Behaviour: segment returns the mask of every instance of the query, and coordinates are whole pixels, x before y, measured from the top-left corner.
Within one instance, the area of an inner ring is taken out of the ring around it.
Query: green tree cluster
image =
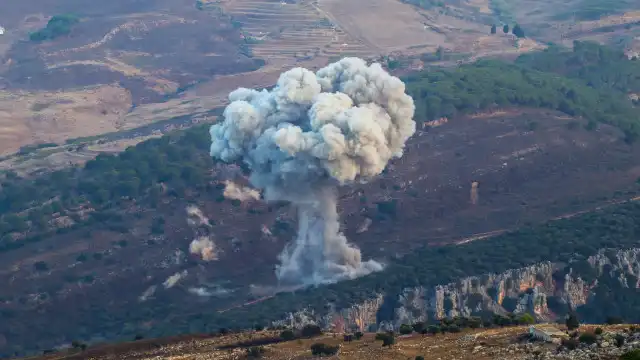
[[[30,40],[35,42],[39,42],[43,41],[52,40],[58,37],[69,34],[73,26],[80,21],[77,16],[73,14],[62,14],[53,16],[48,22],[45,28],[37,31],[30,34]]]

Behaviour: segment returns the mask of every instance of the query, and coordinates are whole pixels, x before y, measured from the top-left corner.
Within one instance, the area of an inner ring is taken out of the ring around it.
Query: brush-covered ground
[[[46,348],[75,339],[93,340],[118,338],[122,334],[168,329],[163,326],[174,322],[175,329],[198,329],[217,325],[203,320],[182,317],[204,307],[209,312],[225,310],[273,294],[275,264],[282,248],[295,236],[295,212],[286,204],[266,204],[260,201],[241,202],[223,197],[224,179],[246,184],[242,167],[214,163],[208,154],[210,139],[205,125],[142,143],[117,156],[102,155],[82,169],[63,170],[33,178],[22,178],[11,172],[3,174],[0,205],[0,282],[8,285],[0,289],[0,354],[11,354]],[[519,61],[525,65],[483,62],[448,71],[421,73],[408,79],[407,91],[416,98],[418,120],[440,118],[435,122],[421,123],[403,158],[393,162],[380,178],[370,184],[341,188],[339,205],[345,234],[363,250],[363,256],[394,264],[395,259],[422,247],[460,241],[607,206],[638,196],[639,157],[637,109],[625,93],[638,88],[638,63],[604,48],[587,44],[572,52],[549,52]],[[185,207],[196,204],[209,219],[217,258],[207,262],[189,254],[189,244],[197,234],[187,224]],[[553,66],[558,73],[536,71],[551,62],[568,66]],[[478,182],[478,201],[472,204],[471,183]],[[622,76],[629,81],[611,83]],[[596,66],[598,71],[579,71]],[[281,316],[279,310],[269,316]]]
[[[393,360],[419,359],[432,360],[455,360],[532,359],[580,359],[595,358],[609,360],[619,359],[621,355],[631,352],[639,346],[637,340],[640,336],[627,325],[604,326],[582,325],[577,334],[593,334],[595,348],[576,339],[577,349],[567,349],[557,344],[527,340],[528,327],[521,326],[483,329],[467,329],[457,333],[450,333],[422,335],[417,333],[395,336],[395,343],[391,346],[384,346],[382,341],[376,339],[376,334],[370,333],[363,334],[362,338],[347,341],[342,333],[329,333],[309,338],[286,341],[280,339],[280,331],[259,331],[215,336],[199,335],[170,338],[142,339],[133,342],[110,345],[98,345],[81,350],[82,344],[74,344],[76,348],[62,349],[45,356],[28,358],[32,360],[77,359],[137,359],[141,360],[162,358],[170,360],[187,359],[228,359],[301,360],[318,358],[312,354],[311,347],[319,343],[339,348],[339,355],[324,355],[328,359],[361,360],[370,359]],[[279,341],[275,343],[259,346],[246,345],[252,342],[257,344],[261,342]],[[616,344],[616,337],[626,340],[621,344]],[[554,325],[542,325],[542,327],[554,327]],[[565,327],[559,325],[558,330]]]

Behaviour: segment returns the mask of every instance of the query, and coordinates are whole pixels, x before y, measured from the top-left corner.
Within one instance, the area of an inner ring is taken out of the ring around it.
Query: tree
[[[265,351],[264,347],[260,346],[254,346],[252,347],[251,347],[246,350],[248,359],[249,358],[261,358],[263,355]]]
[[[418,333],[422,333],[422,332],[426,327],[424,323],[422,322],[418,322],[412,325],[413,331],[417,332]]]
[[[492,25],[491,30],[491,34],[496,34],[497,32],[497,27],[494,23],[494,25]]]
[[[432,325],[427,328],[428,333],[435,335],[439,333],[440,331],[440,327],[435,325]]]
[[[587,332],[580,335],[579,340],[581,343],[590,344],[588,345],[596,343],[597,339],[596,335],[593,333]]]
[[[503,27],[503,32],[506,34],[510,33],[509,32],[509,25],[507,24],[506,23]]]
[[[525,36],[525,34],[523,30],[518,23],[513,27],[512,32],[513,34],[519,38],[524,38]]]
[[[399,330],[400,334],[405,335],[407,335],[413,333],[413,329],[410,325],[404,324],[402,324]]]
[[[37,261],[39,262],[35,262],[34,265],[33,264],[35,270],[40,272],[44,272],[49,270],[49,266],[43,261]]]
[[[391,332],[384,334],[385,336],[384,335],[382,339],[383,343],[382,346],[392,347],[395,343],[396,342],[395,337],[396,336],[392,333]]]
[[[526,313],[517,318],[518,323],[521,324],[528,325],[535,324],[536,320],[535,319],[531,314]]]
[[[322,335],[322,331],[320,327],[318,325],[312,324],[308,324],[303,327],[301,331],[301,335],[308,338],[316,336]]]
[[[576,313],[573,311],[571,311],[566,318],[565,324],[570,331],[577,329],[580,327],[580,323]]]
[[[422,356],[417,356],[416,355],[415,360],[424,360],[426,359]]]
[[[295,335],[292,330],[288,329],[286,329],[280,333],[280,337],[284,340],[286,341],[290,341],[294,339],[295,337]]]

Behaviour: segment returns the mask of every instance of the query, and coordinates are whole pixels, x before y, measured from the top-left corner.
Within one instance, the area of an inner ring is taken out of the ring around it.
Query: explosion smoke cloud
[[[193,240],[190,244],[189,249],[190,253],[201,257],[205,261],[209,261],[218,260],[218,256],[216,252],[215,245],[208,236],[202,236]]]
[[[237,89],[229,95],[230,104],[224,110],[224,121],[211,127],[210,132],[212,138],[211,155],[224,161],[231,162],[242,159],[251,168],[250,183],[263,191],[265,200],[287,200],[298,208],[299,225],[297,239],[282,252],[276,274],[282,283],[301,284],[318,284],[350,279],[383,269],[382,265],[372,260],[362,262],[360,250],[348,243],[346,237],[340,232],[337,209],[336,187],[357,181],[365,182],[380,174],[392,158],[402,157],[405,142],[414,134],[416,125],[413,119],[415,108],[412,98],[405,93],[405,85],[401,80],[388,74],[379,64],[367,65],[364,60],[357,58],[345,58],[314,73],[300,67],[282,73],[274,89],[258,91],[244,88]]]
[[[238,200],[242,202],[255,201],[259,201],[261,198],[260,192],[254,189],[253,189],[239,185],[229,180],[225,180],[225,188],[223,194],[224,198]]]

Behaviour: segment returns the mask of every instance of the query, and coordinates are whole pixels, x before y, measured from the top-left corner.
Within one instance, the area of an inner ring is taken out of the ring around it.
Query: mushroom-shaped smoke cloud
[[[314,73],[304,68],[294,68],[282,74],[272,91],[240,88],[229,94],[230,103],[224,111],[224,121],[211,127],[210,132],[212,138],[211,155],[224,161],[244,160],[251,169],[250,181],[256,187],[264,190],[264,197],[266,201],[285,200],[297,206],[299,221],[297,239],[282,252],[276,275],[282,283],[304,285],[326,283],[355,278],[382,269],[382,265],[372,260],[362,262],[360,250],[349,244],[339,228],[335,187],[358,181],[366,182],[382,172],[391,158],[402,156],[405,143],[415,132],[414,112],[415,108],[412,98],[405,93],[405,85],[401,80],[390,75],[377,63],[370,65],[360,58],[345,58]]]

